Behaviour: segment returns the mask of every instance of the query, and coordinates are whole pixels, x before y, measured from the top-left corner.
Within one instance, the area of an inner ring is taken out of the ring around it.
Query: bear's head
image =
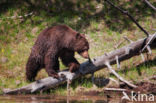
[[[87,40],[86,39],[84,34],[77,33],[76,36],[76,40],[73,42],[75,42],[74,45],[74,50],[77,52],[83,57],[87,59],[89,59],[89,53],[88,52],[89,48],[89,44]]]

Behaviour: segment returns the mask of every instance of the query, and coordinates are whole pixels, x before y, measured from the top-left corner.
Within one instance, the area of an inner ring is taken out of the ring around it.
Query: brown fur
[[[85,58],[89,58],[88,53],[89,45],[84,35],[77,32],[69,27],[65,25],[58,25],[46,29],[41,32],[36,41],[33,47],[30,55],[28,59],[28,61],[26,65],[26,76],[27,80],[32,81],[34,80],[37,74],[40,69],[45,68],[45,69],[48,74],[48,75],[53,77],[58,78],[58,74],[57,73],[59,70],[59,63],[58,58],[60,57],[64,65],[69,67],[70,71],[72,72],[76,71],[79,67],[80,64],[79,63],[74,57],[74,53],[77,52],[82,56]]]

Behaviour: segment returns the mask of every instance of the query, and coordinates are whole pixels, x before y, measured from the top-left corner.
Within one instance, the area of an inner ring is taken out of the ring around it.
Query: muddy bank
[[[145,93],[151,93],[155,95],[156,95],[156,84],[148,82],[141,82],[137,84],[138,88],[134,89],[134,91],[139,91]]]
[[[134,93],[139,93],[137,92],[147,94],[152,94],[156,96],[156,84],[148,82],[142,82],[135,84],[139,87],[133,89],[133,88],[126,86],[128,85],[122,84],[118,87],[112,87],[110,88],[114,88],[113,90],[107,90],[104,88],[98,88],[94,87],[89,89],[87,88],[82,87],[78,87],[76,91],[77,91],[76,96],[77,94],[82,95],[91,95],[89,96],[97,95],[101,95],[103,94],[110,95],[108,94],[112,95],[112,94],[114,95],[115,93],[122,94],[123,91],[128,93],[128,94],[132,92],[130,91],[136,92]],[[115,89],[117,89],[117,90],[114,90]],[[120,89],[122,90],[118,90],[119,89]]]

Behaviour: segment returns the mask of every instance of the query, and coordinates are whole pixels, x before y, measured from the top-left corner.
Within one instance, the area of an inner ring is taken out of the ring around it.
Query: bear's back
[[[71,28],[65,25],[58,25],[50,27],[49,27],[42,31],[41,34],[42,35],[59,35],[60,36],[65,35],[76,34],[77,32]]]

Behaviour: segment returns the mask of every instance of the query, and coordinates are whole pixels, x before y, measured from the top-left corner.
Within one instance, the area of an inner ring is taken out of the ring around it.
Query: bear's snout
[[[85,51],[79,54],[86,59],[89,59],[89,56],[88,51]]]

